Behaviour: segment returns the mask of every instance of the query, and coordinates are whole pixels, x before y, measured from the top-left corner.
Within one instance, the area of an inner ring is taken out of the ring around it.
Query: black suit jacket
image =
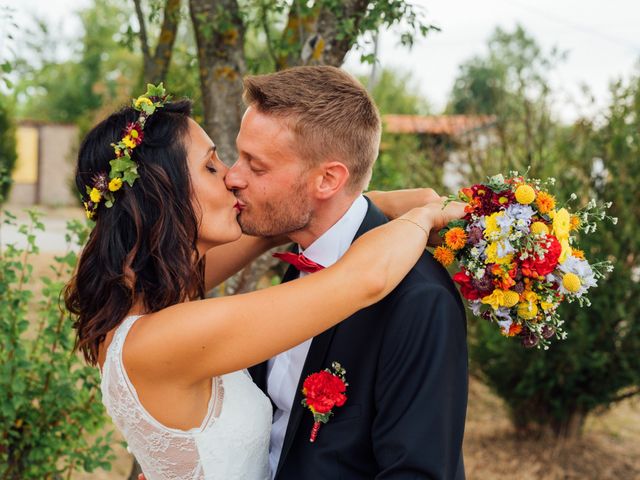
[[[331,479],[465,479],[462,448],[468,389],[468,366],[465,310],[448,273],[426,252],[395,290],[380,302],[358,312],[336,326],[314,338],[303,368],[292,410],[276,475],[276,480]],[[348,399],[343,407],[336,407],[329,423],[321,425],[316,442],[310,444],[309,437],[313,424],[312,414],[302,407],[302,383],[307,376],[330,366],[336,360],[346,369]],[[371,202],[356,237],[388,220]],[[266,393],[266,362],[249,369],[255,382]],[[283,281],[297,277],[297,271],[290,268]]]

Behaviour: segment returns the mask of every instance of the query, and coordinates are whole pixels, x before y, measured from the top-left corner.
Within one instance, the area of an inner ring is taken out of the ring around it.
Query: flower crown
[[[99,205],[104,201],[105,208],[112,208],[115,199],[114,193],[122,188],[124,181],[131,187],[139,176],[137,169],[138,165],[132,158],[132,151],[143,142],[144,134],[144,127],[147,119],[159,108],[163,108],[169,99],[162,82],[158,85],[148,84],[146,93],[133,100],[131,106],[140,113],[137,122],[130,122],[124,130],[123,136],[119,142],[111,144],[117,157],[109,162],[111,167],[108,176],[104,171],[93,176],[91,185],[86,185],[87,200],[83,202],[87,218],[94,219]]]

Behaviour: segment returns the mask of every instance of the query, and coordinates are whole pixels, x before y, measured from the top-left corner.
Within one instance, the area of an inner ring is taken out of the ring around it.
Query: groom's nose
[[[238,166],[238,162],[229,168],[224,178],[225,183],[228,189],[232,190],[237,189],[242,189],[246,188],[247,184],[242,175]]]

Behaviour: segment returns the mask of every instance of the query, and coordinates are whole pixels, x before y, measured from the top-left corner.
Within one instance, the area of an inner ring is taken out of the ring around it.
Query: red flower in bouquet
[[[460,285],[462,295],[469,300],[476,300],[482,298],[484,295],[472,284],[472,279],[464,269],[462,269],[453,276],[453,280]]]
[[[552,235],[546,235],[542,241],[543,244],[547,250],[545,254],[541,256],[533,252],[528,253],[529,256],[521,261],[521,268],[523,275],[530,277],[537,277],[544,276],[554,271],[558,263],[562,248],[557,238]]]
[[[312,413],[314,417],[314,423],[310,438],[310,442],[314,442],[317,436],[321,423],[327,423],[332,413],[333,407],[342,407],[348,398],[345,394],[347,385],[345,377],[346,372],[339,363],[333,362],[332,366],[333,372],[328,369],[309,375],[304,381],[302,393],[305,397],[302,402],[303,406],[307,407]]]

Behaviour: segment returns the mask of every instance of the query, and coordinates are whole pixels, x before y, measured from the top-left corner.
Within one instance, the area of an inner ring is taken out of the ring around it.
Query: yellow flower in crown
[[[101,193],[98,189],[94,187],[90,192],[89,195],[91,201],[95,203],[99,203],[101,201],[102,197]]]
[[[122,142],[127,148],[132,149],[136,147],[136,143],[134,139],[129,135],[126,135],[126,136],[122,138]]]
[[[119,190],[122,186],[123,182],[121,178],[117,177],[115,178],[114,178],[109,182],[108,187],[109,191],[114,192]]]
[[[153,105],[153,102],[148,98],[144,96],[140,96],[135,100],[134,105],[135,103],[135,108],[138,109],[142,108],[142,105],[149,105],[149,106]]]

